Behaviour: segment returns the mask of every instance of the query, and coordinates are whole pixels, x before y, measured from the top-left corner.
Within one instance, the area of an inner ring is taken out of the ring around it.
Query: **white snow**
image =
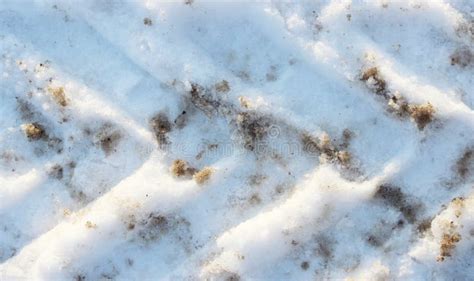
[[[402,1],[307,1],[292,3],[285,1],[110,1],[0,0],[0,280],[447,280],[470,280],[474,278],[474,19],[474,2],[470,0]],[[175,160],[184,160],[190,168],[179,177],[171,167]],[[211,175],[200,183],[191,175],[209,166]],[[417,115],[420,108],[433,108],[432,116]],[[40,135],[27,135],[28,128],[38,128]]]

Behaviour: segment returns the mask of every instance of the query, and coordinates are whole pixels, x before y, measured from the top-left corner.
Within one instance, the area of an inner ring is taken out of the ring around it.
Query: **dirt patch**
[[[440,254],[437,259],[439,261],[443,261],[447,258],[445,257],[450,257],[452,256],[452,252],[455,248],[457,243],[461,241],[461,236],[458,232],[451,234],[446,234],[448,233],[443,234],[442,238],[440,242]]]
[[[97,224],[94,223],[90,221],[86,221],[85,226],[86,228],[91,229],[95,229],[97,228]]]
[[[348,148],[352,139],[354,138],[355,134],[351,130],[346,128],[345,130],[344,128],[341,139],[342,141],[340,145],[341,148],[344,149]]]
[[[328,134],[324,132],[318,137],[312,135],[307,132],[303,132],[300,136],[300,139],[304,149],[302,150],[314,155],[319,155],[320,161],[328,163],[339,163],[343,167],[347,168],[351,165],[352,155],[347,149],[353,136],[352,132],[346,129],[342,135],[342,141],[340,140],[336,141],[333,145],[333,142]]]
[[[147,243],[159,240],[162,236],[166,235],[171,231],[188,229],[190,225],[189,221],[181,217],[177,216],[166,215],[159,213],[155,212],[151,212],[144,218],[140,220],[137,220],[134,215],[130,215],[125,221],[125,226],[128,231],[135,231],[138,238],[142,241]],[[178,240],[185,239],[178,232],[176,236]]]
[[[325,158],[329,160],[334,158],[336,156],[337,152],[333,144],[332,143],[330,136],[325,132],[323,132],[318,138],[318,147],[321,152],[322,159],[323,158]]]
[[[391,96],[388,101],[389,111],[399,117],[404,118],[409,117],[416,123],[419,130],[423,130],[426,126],[434,120],[435,109],[429,102],[425,104],[410,104],[397,92]]]
[[[260,174],[257,173],[249,176],[247,181],[249,185],[254,186],[258,186],[262,184],[267,178],[267,176]]]
[[[160,112],[152,118],[150,122],[152,130],[154,133],[160,148],[164,148],[165,146],[169,144],[168,136],[167,135],[172,129],[172,125],[167,116],[167,115],[162,112]]]
[[[456,32],[459,37],[467,36],[473,43],[474,41],[474,19],[472,16],[471,19],[466,21],[462,21],[458,24],[460,25],[456,27]]]
[[[62,139],[50,135],[51,130],[47,130],[46,124],[48,124],[47,119],[43,117],[40,113],[33,110],[33,105],[30,103],[21,99],[17,99],[18,105],[18,110],[20,111],[22,119],[29,122],[20,126],[29,141],[41,141],[41,144],[35,148],[35,152],[39,155],[47,152],[47,150],[53,150],[60,154],[63,150],[63,143]],[[45,143],[47,147],[44,146]]]
[[[152,20],[149,18],[147,17],[143,19],[143,24],[147,26],[152,26],[153,24]]]
[[[411,223],[415,222],[421,209],[421,205],[417,203],[412,203],[407,196],[403,193],[399,187],[394,186],[387,184],[381,184],[378,188],[374,196],[375,199],[383,201],[386,204],[400,211],[406,220]]]
[[[321,151],[328,154],[334,154],[334,146],[332,145],[330,135],[325,132],[324,132],[320,135],[319,139],[319,143],[318,144]]]
[[[418,216],[418,212],[420,211],[421,207],[421,205],[417,204],[412,204],[406,203],[406,205],[400,207],[399,210],[403,215],[408,222],[413,223],[415,222]]]
[[[79,203],[80,203],[84,205],[92,201],[92,198],[91,198],[82,191],[73,189],[70,188],[69,190],[70,196]],[[71,185],[70,187],[72,187]]]
[[[456,197],[451,201],[451,205],[452,203],[454,210],[455,208],[454,213],[457,219],[458,218],[462,215],[462,212],[465,206],[465,199],[462,197]]]
[[[420,130],[423,130],[426,126],[428,124],[433,121],[433,116],[435,112],[434,107],[429,103],[421,105],[413,105],[409,106],[409,110],[411,118],[414,120]]]
[[[259,195],[260,194],[255,193],[253,194],[252,194],[248,201],[252,205],[259,205],[262,201],[262,200]]]
[[[215,84],[215,88],[217,92],[222,93],[226,93],[230,91],[230,87],[228,81],[224,80],[223,80],[220,82]]]
[[[13,151],[7,150],[8,151],[3,151],[0,155],[0,160],[1,158],[2,162],[6,163],[10,165],[21,160],[23,160],[23,158],[19,156]]]
[[[203,280],[213,280],[232,281],[238,281],[242,280],[239,274],[225,270],[221,270],[221,271],[214,273],[206,278]]]
[[[474,53],[470,50],[469,46],[468,48],[466,45],[455,50],[453,54],[450,57],[451,65],[456,65],[461,67],[464,68],[473,63],[474,63]]]
[[[209,117],[217,113],[222,104],[220,100],[212,95],[212,92],[196,83],[192,83],[191,88],[189,92],[189,97],[192,104],[197,108],[203,112]]]
[[[423,130],[426,126],[434,120],[435,109],[429,102],[425,104],[411,104],[397,91],[389,91],[387,88],[387,83],[376,66],[361,71],[360,80],[364,81],[369,89],[370,89],[378,95],[383,97],[387,104],[387,111],[401,118],[405,118],[409,117],[416,123],[419,130]]]
[[[423,235],[431,229],[431,225],[433,220],[433,218],[428,218],[421,220],[422,221],[418,224],[417,229],[418,233]]]
[[[20,113],[22,119],[25,120],[30,120],[34,117],[35,113],[33,107],[29,102],[22,99],[17,98],[18,110]]]
[[[461,157],[457,160],[456,165],[456,171],[459,176],[462,179],[467,179],[474,169],[474,149],[470,148],[469,148],[464,151],[464,152]]]
[[[322,258],[322,260],[326,263],[330,261],[333,257],[334,247],[335,241],[330,238],[329,236],[323,235],[319,235],[315,237],[316,242],[316,246],[313,250],[314,254]]]
[[[160,214],[154,213],[150,213],[148,217],[139,223],[143,227],[138,232],[138,236],[145,241],[151,241],[156,240],[160,237],[168,233],[170,229],[172,222],[168,220],[168,218]]]
[[[385,95],[387,91],[386,88],[386,82],[384,78],[381,75],[377,67],[370,67],[362,72],[361,77],[360,79],[365,82],[367,86],[377,94],[380,95]]]
[[[384,244],[383,243],[380,238],[374,235],[369,235],[367,239],[367,243],[372,246],[378,248],[376,247],[380,247]]]
[[[187,163],[183,160],[179,160],[179,159],[174,161],[170,169],[171,172],[174,176],[179,177],[184,176],[186,173],[187,167]]]
[[[394,233],[398,229],[404,228],[405,223],[403,219],[399,219],[398,221],[394,222],[390,222],[383,220],[380,221],[371,227],[372,228],[371,232],[367,236],[366,242],[370,245],[376,248],[384,246]]]
[[[48,87],[48,92],[51,93],[51,94],[53,98],[56,103],[63,107],[67,106],[68,103],[66,98],[65,91],[63,87]]]
[[[277,80],[278,79],[278,75],[277,70],[278,70],[277,66],[273,65],[271,65],[269,70],[266,74],[266,79],[268,82],[272,82]]]
[[[75,281],[86,281],[86,276],[83,274],[76,274],[73,279]]]
[[[207,182],[211,177],[214,171],[211,167],[205,167],[199,171],[195,168],[190,166],[186,161],[180,159],[176,159],[172,164],[170,168],[170,171],[173,176],[178,177],[193,178],[197,184],[201,185]]]
[[[457,243],[461,241],[461,236],[457,230],[459,226],[461,229],[465,226],[456,224],[454,221],[446,221],[446,226],[440,242],[440,255],[437,257],[437,261],[444,261],[447,257],[451,257]],[[451,200],[450,205],[453,211],[456,218],[460,217],[465,207],[465,199],[462,197],[456,197]]]
[[[96,136],[97,142],[106,155],[110,155],[111,153],[116,152],[116,148],[121,140],[122,139],[122,135],[120,131],[109,124],[106,124],[100,129]]]
[[[174,160],[170,168],[170,172],[171,172],[173,176],[178,177],[185,177],[185,176],[189,177],[193,176],[196,172],[196,168],[190,167],[186,161],[179,159],[176,160]]]
[[[48,137],[47,140],[47,145],[49,149],[54,150],[55,150],[57,154],[62,153],[63,149],[63,140],[57,137]]]
[[[305,271],[309,269],[310,265],[311,264],[307,261],[303,261],[300,265],[301,269]]]
[[[34,123],[30,123],[22,125],[25,135],[27,136],[28,140],[35,140],[46,139],[47,137],[44,127],[40,124],[36,122],[32,122]]]
[[[239,96],[238,98],[240,106],[243,108],[248,109],[252,107],[252,104],[249,99],[243,96]]]
[[[51,177],[60,180],[63,178],[64,174],[64,170],[62,166],[58,164],[56,164],[49,169],[48,174]]]
[[[254,151],[259,142],[263,140],[267,135],[270,127],[272,123],[270,117],[262,115],[255,111],[248,111],[246,112],[242,112],[237,115],[236,121],[238,128],[238,132],[242,137],[243,141],[243,145],[247,150]]]
[[[196,183],[201,185],[207,182],[211,177],[214,171],[213,169],[209,167],[206,167],[201,170],[197,172],[193,175],[193,177]]]
[[[350,164],[351,158],[351,154],[347,151],[338,151],[337,154],[337,158],[342,165],[346,166]]]
[[[195,157],[196,160],[198,160],[202,159],[203,155],[207,152],[213,151],[217,149],[218,148],[218,144],[208,144],[206,148],[207,149],[202,149]]]
[[[251,81],[251,77],[248,71],[246,70],[242,70],[238,71],[234,74],[238,77],[244,82],[249,82]]]
[[[318,146],[319,141],[317,138],[306,132],[303,132],[300,137],[303,147],[303,151],[307,152],[311,154],[318,154],[320,153],[319,144]]]
[[[389,111],[393,114],[397,115],[398,117],[405,118],[409,116],[410,116],[410,112],[411,112],[409,104],[405,99],[399,92],[395,92],[390,98],[388,101]]]

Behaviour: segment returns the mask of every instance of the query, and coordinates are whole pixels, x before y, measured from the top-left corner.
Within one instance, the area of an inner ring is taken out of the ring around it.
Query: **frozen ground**
[[[0,1],[0,280],[455,280],[474,280],[474,2],[470,0],[436,1],[335,1],[228,3],[195,1],[158,3],[151,1]]]

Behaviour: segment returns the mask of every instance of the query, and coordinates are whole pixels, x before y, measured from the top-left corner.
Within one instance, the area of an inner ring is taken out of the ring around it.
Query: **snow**
[[[0,280],[394,280],[469,280],[474,278],[474,48],[474,5],[471,0],[399,1],[234,2],[198,1],[24,1],[2,0],[0,10]],[[189,169],[177,174],[171,167],[175,160],[184,160]],[[209,167],[210,179],[196,180],[196,172]]]

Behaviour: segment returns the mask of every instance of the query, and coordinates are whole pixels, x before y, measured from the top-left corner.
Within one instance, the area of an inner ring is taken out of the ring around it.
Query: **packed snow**
[[[149,0],[111,1],[0,0],[0,280],[474,280],[474,2],[470,0],[397,1],[393,0],[354,1],[345,0],[289,2],[205,1],[194,0],[157,2]]]

